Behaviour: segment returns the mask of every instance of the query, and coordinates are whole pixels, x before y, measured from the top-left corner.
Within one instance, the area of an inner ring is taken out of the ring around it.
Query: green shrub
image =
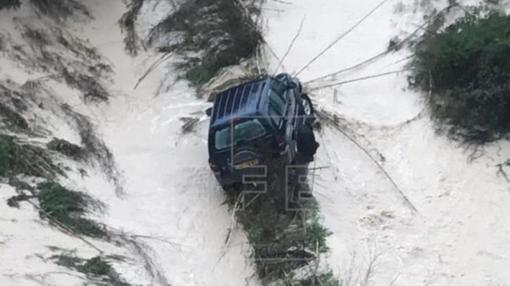
[[[0,135],[0,176],[5,176],[12,171],[12,168],[16,163],[17,145],[16,145],[13,137],[2,135]]]
[[[13,136],[4,135],[0,134],[0,177],[10,177],[22,174],[38,177],[47,178],[54,178],[57,174],[61,175],[63,174],[59,167],[53,164],[52,160],[44,149],[27,144],[20,145]]]
[[[51,257],[55,262],[55,264],[69,268],[73,268],[74,269],[78,267],[79,265],[83,263],[83,260],[75,256],[65,254],[67,255],[55,255]]]
[[[510,16],[503,15],[493,12],[483,14],[479,11],[461,18],[441,32],[435,33],[428,33],[416,46],[416,58],[412,64],[413,72],[411,83],[428,92],[431,87],[432,96],[430,100],[431,109],[434,117],[446,125],[450,134],[457,138],[462,138],[467,141],[482,143],[504,137],[510,130]]]
[[[185,71],[185,76],[193,85],[198,86],[210,80],[221,68],[240,63],[241,59],[253,56],[262,40],[261,34],[240,0],[187,0],[179,6],[178,10],[167,17],[152,30],[148,42],[153,45],[160,41],[164,43],[157,48],[162,52],[175,52],[185,57],[184,64],[178,66]],[[176,41],[175,32],[183,37]],[[168,38],[170,34],[172,38]]]
[[[291,205],[287,205],[285,194],[285,167],[275,160],[268,166],[268,174],[276,175],[268,180],[268,192],[253,194],[244,194],[246,204],[244,208],[235,212],[238,221],[246,232],[252,248],[258,275],[264,285],[269,285],[277,281],[289,285],[320,285],[318,281],[320,274],[314,278],[305,278],[301,279],[295,278],[293,273],[317,260],[317,252],[324,253],[328,251],[326,239],[331,233],[319,223],[319,212],[318,203],[312,198],[291,203]],[[228,202],[231,207],[235,206],[238,198],[239,190],[229,193]],[[329,283],[323,285],[338,285]],[[331,281],[338,281],[332,277]],[[320,280],[321,283],[327,280]]]
[[[335,278],[333,273],[330,271],[331,272],[324,273],[317,275],[313,275],[310,277],[304,280],[300,281],[292,285],[301,286],[341,286],[342,284]]]
[[[40,192],[38,195],[41,211],[40,215],[44,218],[46,217],[59,223],[65,226],[76,233],[99,238],[106,237],[106,232],[103,226],[99,225],[91,220],[84,218],[88,208],[92,205],[92,200],[84,194],[82,193],[71,191],[56,183],[44,183],[39,185]]]
[[[81,268],[82,272],[89,273],[96,276],[107,276],[114,271],[111,265],[104,260],[100,257],[94,257],[86,262]]]
[[[213,77],[214,77],[216,71],[213,69],[211,70],[201,65],[197,65],[192,67],[186,72],[185,77],[188,81],[190,81],[193,86],[199,86],[206,83]]]
[[[122,280],[120,276],[111,265],[106,258],[101,256],[97,256],[87,260],[69,254],[53,255],[51,258],[58,265],[73,269],[84,274],[88,277],[95,280],[99,280],[105,284],[100,284],[98,285],[129,286],[131,285]],[[106,257],[111,259],[111,257]]]
[[[0,116],[1,122],[0,124],[6,127],[7,129],[15,131],[27,131],[29,130],[29,126],[27,121],[26,121],[22,115],[6,105],[0,103]],[[4,94],[0,94],[0,96],[2,95]]]
[[[126,34],[124,38],[125,49],[130,55],[135,56],[138,54],[139,48],[139,42],[140,40],[136,32],[135,27],[136,21],[141,8],[143,7],[144,0],[131,0],[127,5],[128,9],[123,15],[119,21],[119,24],[122,30]]]
[[[84,158],[85,156],[85,152],[83,148],[77,145],[71,143],[65,140],[61,139],[54,138],[46,145],[49,150],[52,150],[60,153],[66,156],[75,160],[80,160]]]

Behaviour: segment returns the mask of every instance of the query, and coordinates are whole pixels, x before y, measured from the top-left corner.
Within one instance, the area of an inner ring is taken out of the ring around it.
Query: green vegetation
[[[285,184],[281,178],[285,178],[281,166],[276,166],[269,167],[268,174],[275,174],[275,177],[269,180],[268,191],[263,193],[249,193],[243,194],[244,204],[242,208],[235,210],[237,220],[243,227],[253,248],[253,256],[257,268],[257,272],[264,285],[275,283],[279,285],[339,285],[338,281],[332,275],[317,273],[303,277],[297,275],[303,268],[317,262],[318,255],[329,251],[325,240],[331,233],[319,223],[319,211],[317,202],[312,198],[303,199],[296,201],[286,202]],[[231,207],[238,208],[240,198],[235,191],[228,193],[228,202]]]
[[[76,160],[80,160],[85,158],[85,151],[79,146],[71,143],[65,140],[55,138],[47,144],[47,148],[54,151],[58,152],[72,159]]]
[[[82,40],[63,30],[53,29],[45,29],[25,24],[22,37],[27,41],[28,45],[20,48],[11,55],[15,60],[31,68],[37,69],[45,73],[51,73],[58,74],[60,79],[70,87],[79,90],[82,94],[84,99],[96,102],[101,101],[107,101],[110,95],[103,83],[102,79],[108,78],[111,72],[111,68],[102,58],[96,49],[91,47],[86,41]]]
[[[136,32],[135,27],[136,22],[139,12],[143,5],[144,0],[133,0],[128,3],[128,11],[124,13],[122,17],[119,21],[119,24],[122,30],[126,34],[124,39],[125,49],[130,55],[135,56],[138,54],[139,48],[139,42],[140,40]]]
[[[43,218],[48,217],[51,221],[55,221],[76,233],[98,238],[103,238],[107,236],[104,226],[100,225],[93,221],[85,218],[84,217],[89,207],[94,205],[94,203],[91,198],[82,193],[71,191],[56,183],[43,183],[38,186],[40,191],[38,195],[41,210],[40,215]]]
[[[62,266],[75,270],[84,274],[89,278],[95,280],[101,280],[99,285],[118,286],[131,286],[122,280],[120,276],[111,265],[111,263],[105,257],[97,256],[87,260],[79,258],[73,255],[69,254],[64,254],[60,255],[55,255],[50,258],[55,261],[56,264]]]
[[[13,137],[2,135],[0,135],[0,176],[6,176],[10,172],[12,172],[11,167],[16,164],[16,160],[17,146],[14,141]]]
[[[18,92],[14,89],[9,87],[9,84],[5,82],[0,82],[0,128],[4,127],[5,128],[14,132],[19,131],[25,132],[29,131],[29,125],[26,119],[20,114],[27,109],[26,104],[20,99],[24,96]],[[1,35],[0,38],[1,41]]]
[[[190,81],[192,85],[199,86],[210,80],[221,68],[239,63],[241,59],[253,56],[262,40],[261,34],[241,1],[237,0],[187,0],[179,6],[178,10],[170,15],[155,27],[151,32],[148,43],[152,45],[157,45],[158,50],[164,53],[174,52],[184,57],[183,64],[178,66],[185,74],[185,78]],[[183,35],[176,38],[176,34]],[[257,0],[252,5],[257,5]]]
[[[18,113],[13,110],[7,106],[0,103],[0,116],[3,120],[2,119],[1,124],[5,126],[9,129],[12,130],[16,130],[25,131],[29,129],[28,122]]]
[[[54,164],[44,149],[27,144],[21,144],[16,141],[14,137],[0,134],[0,177],[10,177],[22,174],[44,178],[53,178],[58,174],[62,175],[63,174],[59,167]]]
[[[96,76],[92,76],[88,74],[81,72],[76,71],[72,71],[66,68],[61,68],[62,76],[67,85],[71,87],[81,91],[83,95],[85,100],[98,101],[107,101],[109,97],[109,93],[104,86],[100,82]]]
[[[457,21],[440,32],[435,32],[437,27],[431,27],[420,42],[415,46],[416,58],[412,64],[413,72],[411,83],[426,91],[431,91],[430,105],[434,117],[447,126],[445,129],[455,138],[459,138],[469,142],[482,143],[498,139],[507,136],[510,131],[510,17],[493,11],[488,12],[477,8],[473,13],[468,13]]]
[[[340,286],[342,285],[334,276],[332,272],[326,272],[328,273],[324,273],[317,275],[312,275],[311,277],[292,285],[301,286]]]

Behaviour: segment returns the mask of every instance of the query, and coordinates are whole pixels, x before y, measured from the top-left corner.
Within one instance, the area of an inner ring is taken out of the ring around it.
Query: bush
[[[79,146],[71,143],[65,140],[55,138],[47,144],[47,148],[54,151],[58,152],[66,156],[75,160],[80,160],[84,158],[85,156],[85,151]]]
[[[107,236],[104,227],[84,217],[87,210],[92,204],[92,199],[82,193],[71,191],[58,184],[50,182],[51,183],[44,183],[39,185],[40,192],[38,195],[41,211],[40,216],[49,218],[65,226],[76,233],[99,238]]]
[[[98,285],[126,286],[131,286],[122,280],[120,276],[111,265],[107,258],[101,256],[97,256],[87,260],[69,254],[53,255],[50,259],[54,260],[57,265],[63,266],[77,271],[86,275],[89,279],[99,280],[104,283]]]
[[[29,128],[28,122],[17,112],[13,110],[7,106],[0,103],[0,117],[2,120],[1,124],[5,126],[9,129],[12,130],[16,130],[27,131]]]
[[[295,285],[297,286],[315,286],[313,285],[320,286],[341,286],[342,284],[335,278],[333,273],[330,271],[331,272],[323,273],[318,275],[314,275],[306,279],[307,280],[300,281]]]
[[[15,163],[16,157],[17,147],[14,141],[14,138],[9,136],[1,135],[0,138],[0,176],[6,176],[10,172],[12,167]]]
[[[430,103],[433,116],[441,122],[446,123],[446,129],[456,138],[462,138],[467,141],[483,143],[503,137],[510,132],[510,17],[493,12],[483,15],[479,11],[461,18],[441,32],[437,33],[428,33],[416,46],[416,58],[412,64],[413,72],[411,79],[412,84],[427,91],[431,88],[432,95]]]
[[[22,115],[22,111],[26,110],[26,105],[19,99],[22,95],[14,90],[6,86],[2,83],[0,83],[0,128],[3,127],[13,131],[29,131],[29,125]]]
[[[275,175],[268,180],[268,192],[253,194],[244,194],[244,200],[247,205],[241,210],[236,210],[237,221],[242,225],[247,234],[248,239],[252,247],[258,275],[264,285],[274,285],[271,283],[284,283],[284,285],[321,285],[320,282],[329,283],[323,285],[336,285],[337,280],[332,276],[328,278],[322,274],[317,274],[318,276],[298,278],[294,274],[317,260],[317,253],[324,253],[328,251],[326,239],[331,233],[319,223],[319,214],[318,203],[312,198],[291,202],[287,205],[285,192],[287,191],[285,178],[286,174],[283,162],[274,161],[268,165],[268,174]],[[231,207],[236,206],[240,189],[228,193],[228,202]],[[304,186],[294,186],[298,188]]]
[[[27,144],[21,145],[16,141],[14,137],[0,134],[0,177],[10,177],[22,174],[32,176],[46,178],[53,178],[58,174],[63,176],[63,173],[52,161],[45,150],[41,148]]]
[[[160,23],[152,29],[149,39],[149,44],[155,44],[158,39],[162,44],[157,48],[162,52],[175,52],[185,57],[184,64],[178,66],[185,71],[185,77],[196,87],[209,81],[222,67],[239,64],[241,59],[253,56],[262,40],[261,34],[240,0],[186,0],[179,8]],[[183,35],[179,41],[175,42],[176,34]]]
[[[119,19],[119,24],[122,30],[126,34],[124,38],[125,49],[130,55],[135,56],[138,54],[139,48],[139,39],[135,29],[135,26],[138,15],[143,5],[144,0],[132,0],[127,4],[128,8],[128,11],[124,13],[120,20]]]

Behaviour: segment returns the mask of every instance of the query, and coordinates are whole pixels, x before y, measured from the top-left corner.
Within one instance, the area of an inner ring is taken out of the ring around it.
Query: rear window
[[[252,120],[244,121],[234,125],[234,127],[230,126],[220,130],[215,133],[215,148],[218,150],[237,145],[238,142],[245,141],[249,141],[260,137],[265,135],[266,131],[264,127],[258,119],[250,119]],[[231,133],[232,129],[234,133]]]

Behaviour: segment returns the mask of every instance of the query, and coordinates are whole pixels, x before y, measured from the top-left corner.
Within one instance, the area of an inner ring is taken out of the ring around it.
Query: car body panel
[[[256,166],[262,166],[277,157],[286,157],[288,163],[292,163],[296,155],[298,130],[305,121],[302,115],[302,109],[301,86],[297,80],[285,74],[274,77],[265,77],[230,88],[217,95],[212,109],[208,141],[209,157],[209,163],[221,185],[225,186],[243,182],[243,175],[260,175],[262,169]],[[264,135],[249,140],[233,141],[233,146],[221,149],[216,149],[216,132],[229,128],[233,129],[228,133],[233,136],[232,132],[236,132],[235,126],[247,120],[258,119],[265,129]],[[275,111],[276,101],[283,100],[283,114],[279,116],[270,116]]]

